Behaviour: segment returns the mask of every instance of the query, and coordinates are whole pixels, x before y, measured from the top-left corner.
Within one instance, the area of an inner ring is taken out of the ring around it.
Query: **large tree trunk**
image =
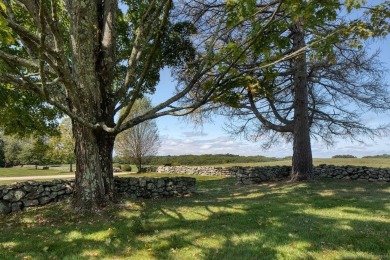
[[[291,177],[293,181],[298,181],[312,178],[312,154],[310,140],[310,130],[308,110],[308,97],[307,74],[306,54],[305,52],[295,58],[293,66],[295,71],[293,76],[295,97],[294,104],[294,114],[293,149],[292,170]],[[301,21],[298,21],[296,25],[292,29],[293,47],[295,51],[305,47],[305,36],[303,26]]]
[[[85,121],[94,124],[103,122],[110,127],[114,126],[114,112],[115,105],[111,102],[112,98],[109,93],[112,82],[115,59],[114,55],[115,45],[115,16],[117,1],[113,0],[100,1],[82,0],[79,1],[70,1],[68,5],[72,22],[70,29],[72,40],[73,77],[76,85],[69,93],[69,108],[77,114]],[[105,132],[102,128],[80,123],[74,119],[72,123],[74,136],[76,141],[75,151],[76,157],[76,179],[73,206],[76,211],[89,211],[100,208],[115,200],[112,163],[112,157],[115,135]]]
[[[116,198],[114,182],[113,167],[113,152],[115,139],[116,135],[101,131],[98,135],[99,157],[103,175],[104,186],[105,190],[105,195],[110,202],[116,202]]]
[[[76,142],[75,148],[76,160],[76,180],[74,194],[72,203],[75,211],[89,211],[101,208],[115,200],[114,192],[112,161],[112,154],[115,136],[111,136],[103,131],[97,132],[89,128],[74,122],[73,129]]]

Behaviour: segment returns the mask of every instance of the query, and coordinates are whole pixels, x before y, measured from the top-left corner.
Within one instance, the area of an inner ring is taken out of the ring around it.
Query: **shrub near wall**
[[[40,206],[66,199],[72,196],[74,188],[74,180],[56,180],[49,182],[37,182],[31,181],[4,186],[0,186],[0,214],[7,214],[13,212],[17,212],[30,207]],[[115,178],[114,181],[117,192],[124,197],[137,198],[147,198],[168,197],[181,196],[190,194],[196,191],[196,179],[188,177],[164,178],[138,178],[130,177],[128,178]]]

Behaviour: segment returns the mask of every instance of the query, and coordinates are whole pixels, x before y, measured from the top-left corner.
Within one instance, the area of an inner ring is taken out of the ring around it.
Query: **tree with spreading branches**
[[[60,1],[46,0],[33,1],[27,0],[0,0],[0,84],[10,84],[14,90],[33,94],[46,104],[69,116],[72,121],[72,129],[75,140],[76,168],[76,182],[72,203],[74,211],[85,211],[94,210],[116,200],[113,178],[112,157],[115,137],[120,133],[143,122],[166,115],[182,116],[194,112],[204,104],[214,99],[227,88],[227,83],[236,80],[235,65],[247,57],[243,55],[254,46],[260,49],[267,46],[267,34],[272,30],[280,8],[295,9],[297,0],[285,1],[252,1],[185,1],[175,2],[171,0],[106,0],[102,1],[82,0],[76,1],[64,0]],[[154,95],[159,78],[159,71],[165,67],[173,68],[178,81],[175,91],[169,98],[130,120],[126,120],[136,101],[147,95]],[[241,42],[223,45],[234,33],[234,28],[256,23],[256,30]],[[187,4],[209,2],[209,12],[195,12],[197,16],[190,20],[186,12]],[[290,54],[284,52],[272,59],[265,59],[260,66],[264,68],[302,53],[303,49]],[[216,10],[219,2],[223,4],[237,2],[244,8]]]
[[[188,21],[178,2],[176,9],[172,0],[125,0],[121,1],[113,0],[98,1],[86,0],[73,1],[65,0],[61,1],[43,0],[39,1],[19,0],[0,0],[0,23],[5,26],[0,27],[0,82],[11,86],[18,91],[25,91],[32,94],[71,118],[73,135],[75,139],[76,169],[76,182],[72,203],[74,211],[88,211],[100,208],[108,203],[116,201],[113,178],[112,155],[116,135],[143,122],[166,115],[175,115],[180,116],[191,113],[207,102],[218,87],[222,78],[238,59],[233,51],[218,48],[221,39],[230,29],[224,26],[226,17],[215,19],[210,17],[209,22],[214,26],[209,28],[207,37],[199,37],[200,33],[192,22]],[[126,120],[136,101],[147,95],[154,95],[159,78],[159,70],[165,67],[170,67],[176,72],[178,83],[171,97],[130,120]],[[192,94],[194,89],[212,76],[217,69],[219,76],[215,76],[215,83],[202,90],[203,97],[192,102],[181,102]],[[280,4],[276,2],[269,8],[263,10],[268,12]],[[261,34],[253,36],[259,39]],[[237,58],[226,59],[228,56]],[[245,45],[250,45],[250,39]]]
[[[119,157],[126,161],[130,161],[136,164],[139,172],[142,172],[142,165],[148,162],[152,156],[156,155],[161,144],[159,138],[157,125],[155,120],[148,120],[137,125],[119,134],[116,139],[114,149]],[[128,116],[126,120],[130,120],[135,117],[143,113],[152,107],[150,98],[144,98],[137,101]]]
[[[250,140],[267,140],[264,145],[268,147],[281,137],[293,143],[292,171],[291,176],[292,180],[312,179],[312,165],[311,136],[318,136],[330,144],[334,136],[342,135],[354,138],[362,134],[374,134],[378,132],[362,123],[360,116],[364,110],[383,111],[389,109],[389,98],[388,87],[383,80],[385,72],[377,58],[378,53],[369,56],[362,46],[363,40],[371,37],[384,36],[389,28],[383,25],[388,17],[388,1],[370,9],[370,20],[344,21],[337,16],[344,4],[340,1],[330,1],[324,2],[295,0],[284,2],[271,14],[275,17],[267,28],[266,33],[241,54],[240,59],[229,72],[230,81],[226,81],[225,86],[220,92],[214,92],[213,101],[199,111],[200,115],[210,116],[210,111],[229,116],[232,122],[227,128],[231,134],[242,134]],[[247,1],[219,1],[201,1],[188,7],[196,18],[199,13],[210,12],[217,16],[223,14],[222,9],[229,9],[230,24],[240,24],[223,39],[222,45],[240,52],[241,43],[259,32],[263,32],[264,27],[258,25],[258,21],[265,21],[268,15],[257,11],[274,1]],[[347,6],[349,10],[361,7],[361,1],[349,1]]]

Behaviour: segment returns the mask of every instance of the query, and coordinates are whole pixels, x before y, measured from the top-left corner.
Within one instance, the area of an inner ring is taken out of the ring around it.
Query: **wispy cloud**
[[[192,154],[196,155],[203,154],[226,154],[226,153],[242,155],[255,155],[276,156],[283,157],[291,154],[291,148],[287,145],[282,145],[278,147],[271,148],[270,150],[263,150],[259,143],[253,143],[242,140],[236,140],[226,136],[211,138],[203,138],[199,137],[189,138],[172,137],[168,135],[165,135],[161,137],[162,144],[159,150],[159,155],[171,155]]]
[[[195,134],[199,132],[183,132],[173,137],[168,134],[161,136],[162,145],[159,150],[159,155],[173,155],[192,154],[196,155],[205,154],[226,154],[226,153],[242,155],[262,155],[270,157],[283,157],[292,155],[292,145],[289,143],[282,143],[276,144],[267,150],[262,149],[261,144],[233,138],[228,136],[213,137],[206,134]],[[312,145],[313,157],[317,158],[326,157],[331,157],[335,155],[346,154],[351,154],[360,157],[367,155],[372,155],[390,153],[389,143],[384,137],[380,140],[367,142],[366,144],[358,142],[351,143],[344,140],[337,140],[336,145],[328,147],[325,143],[313,141]]]
[[[191,132],[183,132],[183,136],[188,137],[203,137],[208,136],[208,134],[202,131],[195,131]]]

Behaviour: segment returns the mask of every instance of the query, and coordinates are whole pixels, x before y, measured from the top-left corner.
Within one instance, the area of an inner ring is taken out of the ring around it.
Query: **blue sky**
[[[291,144],[285,143],[279,143],[267,150],[262,149],[261,144],[247,141],[238,137],[229,136],[223,129],[224,123],[224,118],[220,117],[215,117],[213,122],[206,123],[201,127],[195,125],[182,118],[168,116],[157,119],[160,136],[162,144],[159,150],[159,155],[203,154],[223,154],[228,153],[242,155],[261,155],[273,157],[292,156],[292,148]],[[367,138],[364,143],[354,142],[344,139],[336,139],[336,145],[329,147],[320,141],[312,140],[312,145],[313,157],[318,158],[327,158],[337,154],[351,154],[359,157],[367,155],[390,154],[390,137],[383,137],[372,140]],[[161,81],[157,87],[157,91],[152,99],[154,103],[164,100],[171,96],[175,83],[170,76],[170,70],[163,70],[161,76]],[[381,59],[385,64],[386,68],[390,71],[390,37],[386,39],[378,40],[369,46],[371,50],[381,49]],[[372,114],[363,115],[364,124],[374,125],[385,123],[390,123],[390,111],[386,114],[382,114],[378,115]],[[386,82],[390,82],[390,74],[388,73]]]

